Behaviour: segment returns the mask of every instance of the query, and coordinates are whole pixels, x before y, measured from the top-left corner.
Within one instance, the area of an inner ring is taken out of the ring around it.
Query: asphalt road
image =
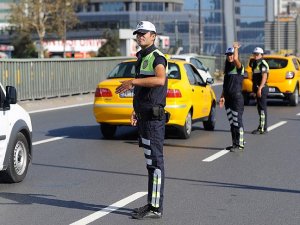
[[[258,126],[258,116],[254,104],[245,107],[244,117],[246,147],[244,152],[232,153],[223,150],[231,141],[228,123],[224,109],[217,109],[217,122],[215,131],[205,131],[201,123],[194,124],[192,137],[188,141],[169,137],[165,141],[165,161],[166,173],[164,215],[162,220],[137,221],[130,218],[130,209],[146,204],[147,173],[143,154],[137,145],[135,128],[120,127],[114,140],[103,140],[98,126],[93,117],[91,104],[70,108],[32,113],[34,150],[33,161],[23,183],[13,184],[0,183],[0,225],[61,225],[76,224],[127,225],[131,224],[198,225],[300,225],[300,181],[299,177],[300,165],[299,161],[300,155],[299,135],[300,131],[300,105],[296,107],[287,106],[281,101],[270,101],[269,106],[269,133],[265,135],[253,135],[249,133]],[[220,96],[220,85],[216,89],[217,96]]]

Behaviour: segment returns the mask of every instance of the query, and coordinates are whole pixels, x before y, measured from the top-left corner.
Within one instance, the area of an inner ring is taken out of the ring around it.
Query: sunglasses
[[[136,35],[139,36],[143,36],[148,33],[150,32],[143,33],[141,32],[137,32]]]

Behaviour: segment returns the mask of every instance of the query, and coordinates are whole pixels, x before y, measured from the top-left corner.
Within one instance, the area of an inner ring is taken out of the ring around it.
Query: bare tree
[[[87,0],[21,0],[17,3],[11,5],[11,14],[9,22],[14,26],[18,27],[21,31],[30,32],[36,32],[39,38],[39,55],[42,59],[44,56],[43,42],[46,34],[55,33],[61,37],[65,37],[66,30],[76,25],[78,22],[76,15],[75,10],[78,4],[83,4]]]
[[[83,7],[87,2],[87,0],[59,0],[61,1],[56,1],[56,7],[54,17],[54,21],[53,27],[56,34],[61,38],[64,45],[64,51],[63,49],[64,56],[65,58],[65,44],[67,37],[66,38],[67,31],[75,26],[79,23],[75,10],[80,6]]]

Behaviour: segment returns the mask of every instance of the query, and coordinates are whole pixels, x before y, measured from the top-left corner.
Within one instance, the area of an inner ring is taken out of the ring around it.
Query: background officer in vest
[[[232,141],[232,146],[225,148],[233,152],[240,151],[244,149],[244,130],[243,126],[242,117],[244,109],[244,101],[242,93],[242,84],[244,72],[244,68],[242,64],[239,59],[238,50],[240,46],[237,42],[233,42],[233,47],[228,48],[225,53],[226,57],[224,73],[224,78],[223,89],[219,103],[220,107],[222,108],[224,104],[231,129]]]
[[[166,69],[167,71],[167,61],[164,55],[153,45],[156,37],[156,27],[150,22],[146,21],[142,21],[138,23],[135,31],[137,42],[141,49],[137,54],[136,73],[136,78],[124,82],[116,89],[116,93],[121,93],[134,87],[134,95],[133,104],[134,110],[132,114],[131,121],[132,125],[137,125],[139,134],[139,146],[143,149],[146,160],[146,164],[148,171],[148,204],[139,208],[133,209],[132,217],[136,219],[155,218],[161,218],[163,210],[164,176],[164,167],[163,146],[165,131],[165,113],[164,108],[166,104],[167,84]]]
[[[263,59],[263,55],[264,53],[262,48],[258,47],[256,47],[253,52],[254,61],[253,62],[251,66],[252,70],[253,78],[252,77],[253,85],[253,92],[254,92],[256,96],[258,115],[259,113],[259,125],[257,129],[253,131],[252,130],[252,134],[263,134],[267,133],[267,102],[268,88],[266,84],[268,76],[269,71],[269,67],[267,62]]]

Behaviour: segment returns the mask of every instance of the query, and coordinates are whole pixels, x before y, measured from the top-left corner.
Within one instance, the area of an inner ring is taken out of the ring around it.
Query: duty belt
[[[162,120],[162,117],[161,119],[158,117],[153,116],[151,111],[149,112],[136,113],[136,118],[139,120],[147,121],[156,120]]]
[[[142,112],[136,112],[136,116],[138,120],[142,120],[146,121],[153,120],[160,120],[160,121],[165,119],[165,111],[163,107],[159,106],[154,106],[148,111],[149,110]]]

